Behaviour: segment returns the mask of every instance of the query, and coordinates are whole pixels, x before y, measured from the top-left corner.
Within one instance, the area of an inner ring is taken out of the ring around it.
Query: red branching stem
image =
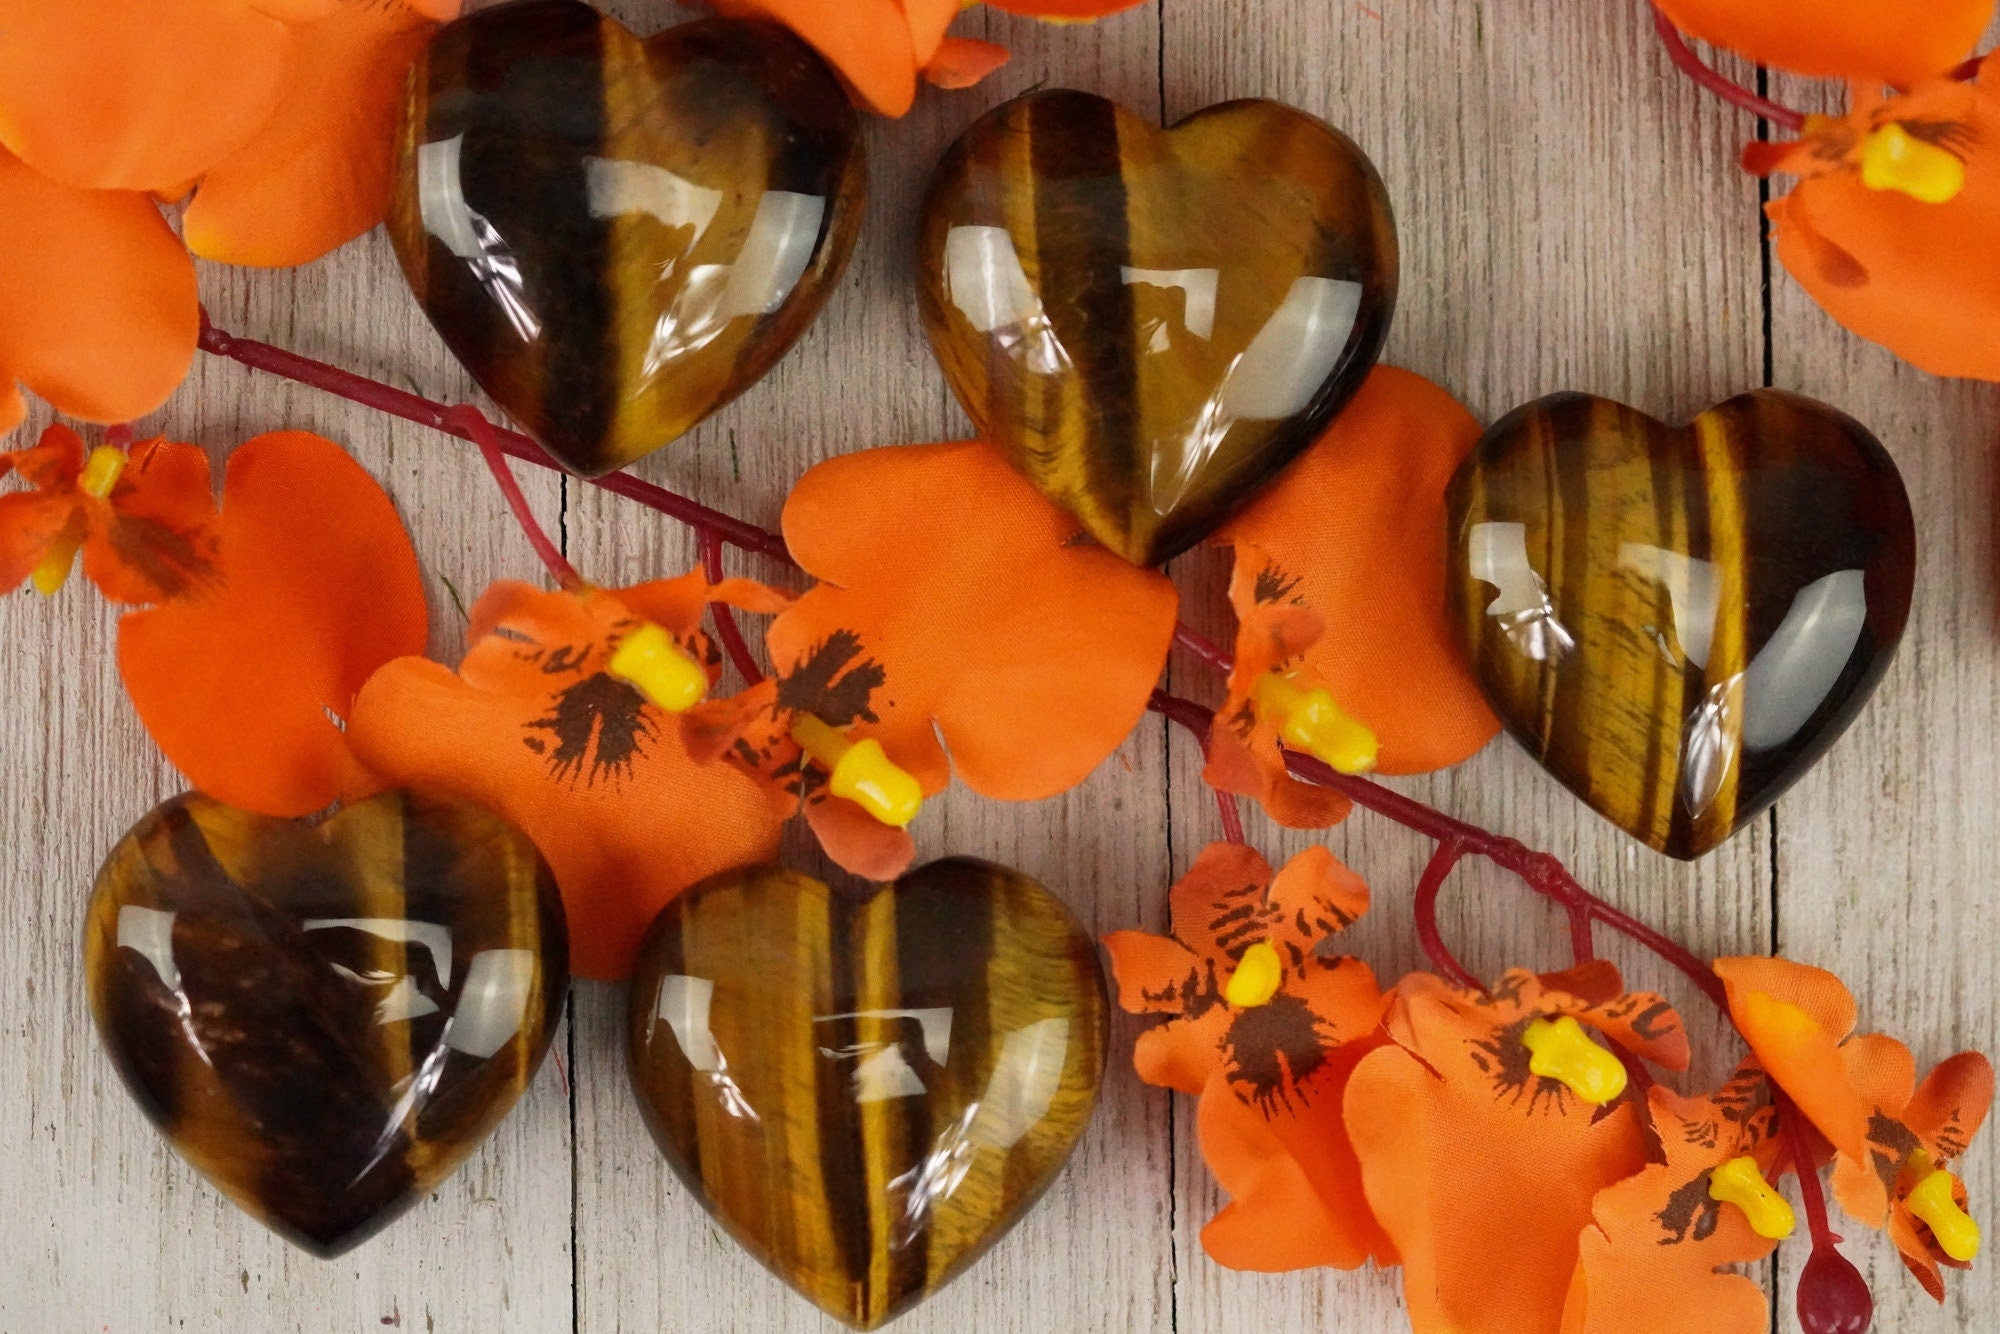
[[[545,568],[564,590],[573,592],[585,587],[584,581],[534,515],[532,507],[510,467],[506,454],[495,435],[495,428],[478,410],[470,407],[458,407],[451,410],[450,421],[477,444],[519,527]]]
[[[1414,912],[1416,929],[1420,946],[1436,971],[1450,983],[1471,991],[1484,991],[1483,986],[1456,958],[1445,943],[1437,918],[1437,902],[1444,882],[1468,850],[1463,840],[1454,835],[1439,842],[1419,881],[1416,891]]]
[[[1728,102],[1794,133],[1802,131],[1807,123],[1803,113],[1770,100],[1736,83],[1704,63],[1689,46],[1684,36],[1665,13],[1654,8],[1655,26],[1669,56],[1678,69],[1698,85]]]
[[[1245,844],[1244,830],[1236,795],[1216,787],[1213,791],[1217,802],[1224,841],[1233,845]]]
[[[464,439],[472,439],[455,421],[449,406],[265,342],[236,336],[214,326],[203,312],[199,346],[207,353],[326,392],[351,402]],[[715,531],[731,545],[793,565],[781,536],[624,473],[589,479],[591,484],[673,517],[701,531]],[[494,425],[491,434],[505,454],[550,470],[559,467],[530,437]]]
[[[1819,1168],[1811,1145],[1812,1129],[1796,1105],[1781,1091],[1775,1091],[1777,1109],[1785,1142],[1785,1151],[1799,1179],[1801,1201],[1806,1214],[1809,1233],[1815,1248],[1834,1245],[1843,1239],[1831,1230]]]
[[[1177,624],[1174,634],[1175,643],[1195,657],[1227,674],[1233,669],[1233,662],[1230,654],[1209,638],[1183,624]]]
[[[1977,79],[1986,61],[1992,53],[1971,58],[1951,71],[1948,77],[1958,82],[1970,82]]]
[[[709,603],[719,640],[746,685],[755,686],[763,681],[764,676],[734,617],[733,608],[720,600]],[[703,529],[699,535],[705,577],[711,585],[721,584],[724,577],[722,536],[713,530]]]
[[[134,428],[130,422],[115,424],[107,427],[105,434],[105,444],[110,447],[129,452],[134,441]]]

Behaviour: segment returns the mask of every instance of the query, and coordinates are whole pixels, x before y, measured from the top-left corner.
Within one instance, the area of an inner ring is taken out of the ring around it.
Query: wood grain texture
[[[640,473],[751,519],[774,523],[789,482],[814,460],[874,444],[954,437],[967,429],[924,342],[915,301],[914,223],[928,169],[963,128],[997,102],[1036,85],[1083,87],[1173,119],[1227,96],[1273,95],[1334,121],[1376,158],[1400,216],[1404,295],[1388,359],[1443,381],[1485,419],[1555,389],[1602,393],[1674,421],[1767,380],[1759,191],[1733,164],[1753,125],[1673,78],[1638,1],[1158,0],[1094,28],[1049,27],[980,11],[958,29],[1013,45],[1014,65],[976,92],[924,94],[909,119],[869,127],[874,196],[855,262],[819,322],[765,381]],[[0,1333],[83,1330],[733,1331],[794,1334],[835,1330],[710,1224],[654,1149],[626,1086],[621,989],[580,985],[570,1043],[573,1101],[552,1071],[438,1197],[335,1266],[296,1253],[239,1213],[177,1160],[126,1099],[88,1028],[79,963],[84,900],[99,859],[133,820],[178,786],[123,705],[112,666],[113,617],[80,587],[51,602],[20,595],[0,608],[0,1114],[18,1142],[0,1161]],[[1771,357],[1777,385],[1822,396],[1871,425],[1901,461],[1917,508],[1921,562],[1917,605],[1904,653],[1853,730],[1768,819],[1701,864],[1680,867],[1614,832],[1504,741],[1454,773],[1400,787],[1564,857],[1585,883],[1704,952],[1784,950],[1840,971],[1863,997],[1864,1022],[1908,1036],[1926,1064],[1964,1046],[2000,1046],[2000,903],[1990,890],[2000,845],[2000,555],[1992,542],[2000,390],[1940,384],[1833,327],[1780,272],[1772,285]],[[1193,1105],[1139,1085],[1126,1069],[1136,1022],[1118,1019],[1102,1106],[1073,1163],[1028,1221],[898,1331],[1402,1331],[1401,1297],[1385,1274],[1238,1275],[1207,1262],[1197,1232],[1221,1203],[1194,1150]],[[952,793],[917,828],[924,854],[965,853],[1015,865],[1060,893],[1094,931],[1165,924],[1165,885],[1218,830],[1193,746],[1150,719],[1088,784],[1057,801],[1015,808]],[[464,645],[446,579],[469,599],[490,579],[538,574],[469,448],[234,368],[205,363],[157,424],[218,450],[279,424],[342,438],[398,496],[431,580],[435,652],[453,661]],[[410,300],[379,236],[295,275],[204,271],[204,293],[221,324],[451,399],[473,392]],[[600,493],[522,470],[532,498],[588,574],[611,583],[689,569],[695,547],[677,525]],[[1476,973],[1561,962],[1561,923],[1502,876],[1468,866],[1448,888],[1444,928]],[[1387,976],[1416,963],[1406,904],[1428,845],[1363,812],[1328,840],[1376,885],[1378,907],[1350,936]],[[1914,1334],[1984,1331],[2000,1321],[1992,1264],[1954,1282],[1942,1311],[1915,1292],[1884,1242],[1856,1237],[1882,1303],[1878,1329]],[[1705,1004],[1654,966],[1614,947],[1633,978],[1681,1001],[1712,1078],[1736,1056]],[[1197,626],[1224,628],[1220,557],[1201,551],[1179,562]],[[604,6],[644,33],[680,12],[655,0]],[[1995,1199],[1996,1155],[1982,1147],[1966,1165],[1975,1200]],[[1211,700],[1220,684],[1196,663],[1175,663],[1175,686]],[[1305,844],[1252,819],[1252,838],[1276,858]],[[797,865],[824,870],[801,837]]]

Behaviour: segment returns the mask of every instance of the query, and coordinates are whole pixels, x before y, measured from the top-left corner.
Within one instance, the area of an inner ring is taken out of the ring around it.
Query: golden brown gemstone
[[[1563,783],[1617,825],[1658,850],[1687,859],[1709,852],[1769,805],[1822,755],[1859,711],[1891,660],[1906,623],[1913,591],[1914,541],[1911,505],[1891,457],[1863,427],[1829,407],[1768,389],[1738,396],[1677,431],[1619,403],[1570,393],[1520,408],[1490,431],[1452,482],[1450,567],[1453,613],[1488,696],[1512,733]]]
[[[132,1095],[185,1158],[248,1212],[308,1251],[331,1257],[361,1243],[435,1187],[482,1141],[523,1092],[545,1053],[568,986],[566,928],[551,874],[526,836],[483,808],[452,799],[403,791],[379,795],[317,823],[260,817],[193,793],[174,798],[147,815],[114,849],[98,878],[84,945],[89,998],[102,1040]]]
[[[643,948],[630,993],[630,1052],[634,1085],[658,1145],[697,1198],[756,1257],[821,1308],[857,1329],[873,1329],[941,1287],[1011,1227],[1058,1174],[1091,1116],[1103,1069],[1107,1000],[1094,942],[1060,903],[1028,877],[977,860],[934,862],[866,895],[837,894],[813,879],[776,867],[729,873],[691,889],[663,911]]]
[[[585,476],[612,471],[674,440],[762,376],[808,326],[832,290],[859,234],[867,179],[856,114],[836,77],[810,48],[779,27],[717,19],[681,25],[643,41],[579,0],[525,0],[471,13],[440,30],[414,73],[400,140],[401,166],[389,224],[409,283],[446,342],[484,388],[562,463]]]
[[[1346,136],[1307,114],[1264,100],[1210,106],[1166,132],[1108,100],[1062,90],[1015,99],[975,124],[944,159],[931,189],[922,223],[923,313],[934,348],[956,393],[984,437],[1107,547],[1142,565],[1160,562],[1195,544],[1311,443],[1353,394],[1378,355],[1394,309],[1399,261],[1390,205],[1370,161]]]

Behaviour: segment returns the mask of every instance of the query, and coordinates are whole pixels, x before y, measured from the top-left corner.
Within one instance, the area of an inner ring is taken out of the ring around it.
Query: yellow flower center
[[[607,673],[634,686],[652,703],[671,713],[682,713],[704,700],[710,684],[706,671],[660,626],[649,621],[624,638],[607,663]]]
[[[1983,1243],[1978,1223],[1957,1202],[1958,1179],[1948,1171],[1933,1167],[1928,1156],[1920,1150],[1912,1156],[1911,1163],[1921,1178],[1905,1201],[1912,1214],[1929,1227],[1941,1250],[1954,1261],[1969,1263],[1977,1257]]]
[[[1734,1204],[1744,1213],[1752,1230],[1762,1238],[1781,1240],[1791,1235],[1797,1225],[1793,1208],[1773,1189],[1753,1157],[1741,1156],[1724,1163],[1712,1171],[1709,1198],[1722,1203]]]
[[[854,742],[813,714],[800,713],[791,727],[792,738],[829,774],[829,790],[833,795],[855,802],[880,823],[899,829],[914,821],[924,801],[919,780],[890,761],[879,742],[871,738]]]
[[[87,530],[83,524],[73,521],[48,548],[32,573],[32,585],[41,595],[52,596],[65,586]],[[92,451],[79,478],[78,488],[83,494],[98,499],[105,499],[115,487],[130,458],[124,450],[110,446],[100,446]]]
[[[1340,708],[1327,689],[1306,689],[1288,676],[1268,671],[1256,681],[1252,694],[1259,712],[1278,722],[1281,737],[1288,746],[1314,756],[1341,773],[1358,774],[1374,769],[1380,745],[1371,730]]]
[[[1603,1106],[1618,1098],[1625,1090],[1629,1076],[1621,1061],[1589,1038],[1575,1017],[1565,1016],[1552,1020],[1537,1017],[1523,1034],[1522,1043],[1531,1052],[1530,1071],[1535,1075],[1561,1082],[1586,1103]]]
[[[1260,941],[1247,948],[1223,990],[1224,999],[1233,1007],[1240,1009],[1254,1008],[1268,1003],[1280,989],[1284,972],[1282,961],[1276,949],[1269,942]]]
[[[1891,123],[1873,132],[1862,144],[1862,176],[1864,184],[1872,190],[1901,192],[1926,204],[1945,204],[1955,199],[1964,189],[1967,177],[1965,163],[1947,150],[1912,136],[1901,124]]]

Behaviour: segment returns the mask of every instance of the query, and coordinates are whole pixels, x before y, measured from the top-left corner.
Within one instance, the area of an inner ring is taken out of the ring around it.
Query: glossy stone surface
[[[1027,877],[980,861],[956,859],[932,863],[865,897],[839,893],[784,868],[749,869],[703,882],[667,907],[644,945],[630,992],[630,1058],[635,1089],[658,1144],[690,1190],[743,1246],[823,1310],[857,1328],[874,1328],[942,1286],[1014,1224],[1058,1174],[1091,1116],[1104,1066],[1107,1000],[1095,943],[1060,903]]]
[[[1391,209],[1371,163],[1347,137],[1316,119],[1271,101],[1244,101],[1208,107],[1166,132],[1112,102],[1081,92],[1026,95],[995,110],[969,130],[940,165],[926,204],[920,241],[925,325],[950,382],[981,433],[1104,545],[1138,564],[1155,564],[1195,544],[1309,445],[1351,396],[1377,357],[1393,313],[1399,264]]]
[[[564,465],[588,476],[614,470],[674,440],[762,376],[814,319],[845,265],[861,226],[866,174],[856,115],[836,77],[809,48],[779,27],[716,19],[679,25],[644,41],[579,0],[525,0],[469,14],[440,30],[415,71],[400,137],[401,167],[389,225],[408,280],[439,333],[485,389]]]
[[[1631,835],[1668,854],[1689,859],[1713,849],[1769,805],[1825,752],[1858,712],[1887,667],[1905,627],[1913,592],[1914,540],[1910,503],[1892,459],[1864,428],[1831,408],[1791,394],[1760,390],[1726,402],[1679,431],[1611,401],[1567,393],[1526,406],[1494,426],[1451,484],[1450,592],[1454,616],[1488,696],[1512,733],[1563,783]]]
[[[174,798],[148,814],[115,848],[99,876],[85,936],[89,1000],[102,1040],[129,1091],[185,1158],[244,1209],[308,1251],[331,1257],[359,1244],[432,1190],[487,1136],[527,1086],[546,1051],[568,987],[566,927],[551,875],[527,837],[482,808],[445,798],[392,792],[346,808],[319,826],[252,815],[193,793]]]

